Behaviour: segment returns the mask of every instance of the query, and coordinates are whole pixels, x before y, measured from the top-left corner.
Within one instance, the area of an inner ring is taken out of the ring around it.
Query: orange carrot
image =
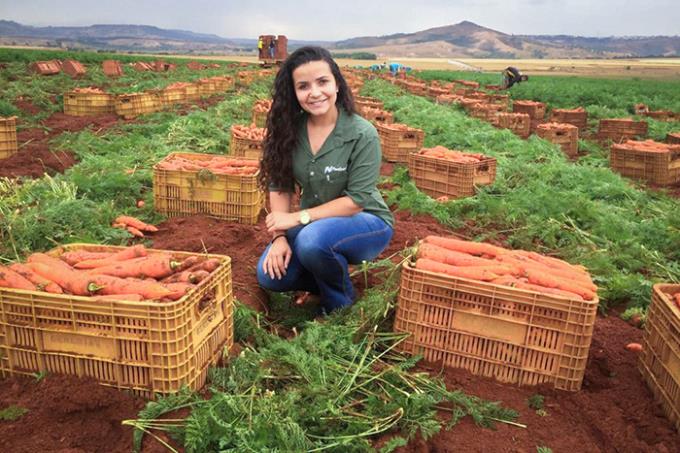
[[[550,288],[520,281],[515,285],[516,288],[528,290],[546,294],[557,295],[569,298],[569,299],[584,300],[582,296],[576,293],[556,288]]]
[[[0,266],[0,287],[18,289],[37,291],[36,286],[29,280],[24,277],[18,273],[9,268],[4,266]]]
[[[134,217],[122,215],[117,217],[114,221],[116,223],[122,223],[129,226],[137,229],[141,231],[153,232],[157,232],[158,228],[153,225],[148,224]]]
[[[486,266],[495,264],[494,260],[490,260],[473,256],[469,254],[452,250],[429,243],[422,243],[418,250],[418,257],[430,259],[451,265],[460,266]]]
[[[96,296],[96,301],[109,301],[113,300],[134,301],[142,301],[143,297],[138,294],[116,294],[114,295]]]
[[[101,288],[99,293],[103,295],[138,294],[144,299],[161,299],[167,296],[173,292],[156,282],[149,280],[127,279],[106,275],[93,275],[91,279]]]
[[[52,267],[44,262],[33,262],[29,264],[30,268],[43,277],[54,282],[66,291],[74,295],[85,296],[89,296],[97,292],[100,288],[96,283],[92,277],[84,273],[61,267]]]
[[[527,276],[529,283],[550,288],[556,288],[562,290],[571,292],[579,295],[586,300],[592,300],[596,297],[596,293],[582,286],[578,282],[571,280],[567,280],[556,277],[553,277],[545,273],[539,272],[533,269],[527,269]]]
[[[60,294],[64,292],[61,287],[55,283],[41,276],[26,265],[21,263],[14,263],[8,267],[34,284],[38,290],[56,294]]]
[[[520,255],[507,254],[496,257],[496,260],[516,267],[520,269],[521,275],[526,275],[526,271],[530,269],[538,272],[545,273],[551,276],[562,279],[575,281],[580,285],[594,292],[597,292],[597,286],[592,283],[590,276],[586,273],[563,267],[549,267],[539,262]]]
[[[505,249],[488,244],[461,240],[453,238],[446,238],[432,235],[425,238],[424,242],[433,244],[447,249],[471,254],[472,255],[486,255],[492,257],[507,253]]]
[[[625,346],[625,348],[626,350],[634,352],[640,352],[643,350],[643,346],[639,343],[630,343]]]
[[[67,263],[72,266],[76,264],[75,263],[86,260],[99,259],[105,258],[111,255],[111,252],[90,252],[83,250],[78,250],[76,251],[66,252],[62,254],[59,258]]]
[[[193,272],[189,271],[183,271],[181,272],[177,272],[161,280],[161,282],[165,284],[182,282],[187,283],[197,283],[197,278]]]
[[[118,262],[135,258],[147,256],[146,248],[142,244],[128,247],[113,254],[104,259],[92,260],[85,260],[75,264],[74,267],[77,269],[89,269],[115,264]]]
[[[27,257],[26,262],[29,263],[40,263],[48,265],[48,266],[72,272],[74,269],[69,265],[66,262],[43,253],[33,253]],[[44,277],[56,282],[48,277],[42,276]]]
[[[140,278],[149,278],[160,279],[171,275],[174,271],[181,263],[173,260],[170,255],[160,253],[145,257],[122,261],[106,266],[90,269],[88,273],[93,274],[108,275],[123,278],[129,277]]]
[[[168,283],[164,285],[168,290],[172,291],[172,293],[164,297],[171,300],[176,300],[180,299],[186,295],[189,291],[196,286],[190,283],[177,282],[175,283]]]
[[[134,236],[137,237],[145,237],[144,233],[138,229],[134,227],[131,226],[127,226],[125,229]]]
[[[416,261],[416,269],[418,269],[443,274],[451,275],[457,277],[481,281],[490,281],[499,277],[498,275],[483,267],[468,267],[452,266],[425,258],[421,258]]]
[[[181,264],[177,269],[177,272],[181,272],[187,270],[193,266],[194,266],[203,262],[204,258],[195,254],[184,259]]]
[[[204,270],[210,273],[216,270],[220,266],[221,262],[218,258],[211,258],[206,260],[201,263],[196,265],[189,268],[190,271]]]

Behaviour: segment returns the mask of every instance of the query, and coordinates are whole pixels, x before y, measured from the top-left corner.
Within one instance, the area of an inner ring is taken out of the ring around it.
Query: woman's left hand
[[[299,224],[299,217],[300,217],[298,212],[291,213],[281,212],[273,212],[268,214],[266,218],[266,225],[269,232],[280,231],[285,231]]]

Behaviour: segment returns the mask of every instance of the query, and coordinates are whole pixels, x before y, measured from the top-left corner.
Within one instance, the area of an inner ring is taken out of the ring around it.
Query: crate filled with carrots
[[[383,159],[389,162],[402,163],[408,163],[408,157],[410,153],[416,152],[422,148],[424,137],[424,132],[420,129],[411,127],[405,124],[395,123],[390,124],[378,122],[375,126],[380,137]]]
[[[380,100],[376,98],[365,96],[354,96],[354,100],[357,111],[361,114],[365,108],[384,109],[384,103]]]
[[[656,284],[653,288],[651,304],[648,309],[644,329],[641,354],[638,367],[643,377],[668,418],[673,422],[677,430],[680,431],[680,284]]]
[[[225,256],[147,249],[143,246],[117,247],[88,244],[69,244],[44,253],[33,253],[23,262],[0,266],[0,372],[7,375],[32,375],[43,372],[72,374],[94,378],[104,385],[130,390],[146,397],[177,392],[184,386],[197,390],[205,383],[208,369],[233,343],[233,301],[230,257]]]
[[[409,174],[419,189],[434,198],[444,197],[457,198],[475,195],[477,186],[493,185],[496,174],[496,159],[481,154],[450,150],[442,146],[437,146],[433,148],[424,148],[415,153],[409,154],[408,161]]]
[[[272,100],[266,99],[256,100],[253,106],[252,113],[252,123],[258,128],[266,128],[266,123],[267,117],[272,106]]]
[[[259,162],[255,160],[219,155],[187,153],[171,153],[153,167],[153,179],[154,207],[157,212],[171,217],[184,215],[203,214],[218,218],[246,224],[256,224],[264,199],[264,192],[258,187]]]
[[[449,367],[464,368],[475,374],[492,377],[504,382],[525,385],[547,384],[563,390],[576,391],[580,389],[586,366],[598,304],[597,289],[584,266],[570,264],[559,259],[521,250],[510,250],[490,244],[460,240],[452,237],[427,236],[419,246],[415,262],[405,264],[402,273],[394,329],[411,335],[400,345],[403,352],[423,355],[426,360],[440,362]]]
[[[364,107],[361,112],[361,116],[374,124],[381,123],[390,124],[394,122],[392,113],[382,109],[373,108],[369,107]]]
[[[264,141],[266,134],[266,128],[257,127],[254,123],[249,126],[243,125],[232,125],[231,130],[230,152],[233,157],[242,157],[250,159],[261,159],[263,152]]]
[[[647,140],[641,141],[630,140],[619,144],[612,144],[610,151],[610,166],[612,170],[624,176],[643,180],[657,185],[672,185],[680,182],[680,144],[671,144]]]

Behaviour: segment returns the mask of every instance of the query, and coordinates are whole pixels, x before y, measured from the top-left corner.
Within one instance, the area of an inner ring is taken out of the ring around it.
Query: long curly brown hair
[[[266,125],[267,130],[264,142],[264,150],[258,182],[265,191],[270,184],[282,189],[292,187],[294,181],[292,161],[292,155],[295,148],[298,144],[298,132],[306,116],[297,99],[292,75],[294,70],[301,65],[314,61],[325,61],[329,66],[334,77],[338,90],[336,105],[338,109],[342,108],[349,114],[355,113],[354,102],[351,92],[339,68],[328,51],[324,48],[313,46],[306,46],[298,49],[286,59],[279,70],[274,82],[272,94],[272,106],[268,115]]]

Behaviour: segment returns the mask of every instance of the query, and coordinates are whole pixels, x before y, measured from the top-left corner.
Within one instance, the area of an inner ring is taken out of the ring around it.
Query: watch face
[[[300,212],[300,222],[304,225],[308,224],[310,222],[310,218],[309,213],[305,210],[304,210]]]

